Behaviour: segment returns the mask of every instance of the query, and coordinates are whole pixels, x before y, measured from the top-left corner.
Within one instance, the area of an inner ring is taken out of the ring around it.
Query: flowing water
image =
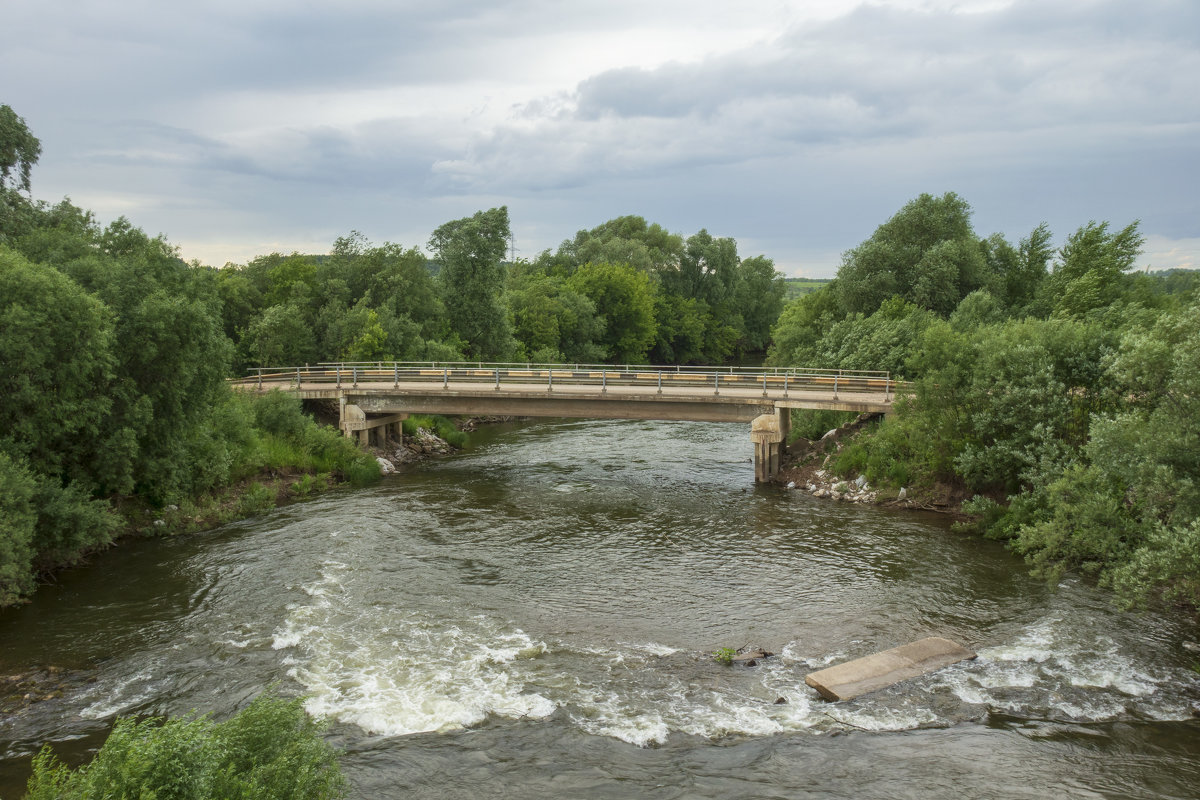
[[[754,484],[748,430],[735,424],[555,421],[481,430],[469,453],[412,467],[366,491],[335,493],[197,536],[124,545],[64,574],[27,606],[0,613],[0,675],[52,664],[69,676],[62,696],[33,704],[0,721],[0,796],[19,798],[33,752],[46,740],[74,761],[98,745],[117,714],[230,713],[271,683],[283,694],[305,694],[309,711],[330,719],[330,738],[347,752],[343,765],[357,797],[964,797],[1200,797],[1200,658],[1180,646],[1198,634],[1183,618],[1116,612],[1105,595],[1073,580],[1050,590],[999,544],[952,532],[944,518],[841,504]],[[802,680],[808,671],[930,635],[952,638],[979,652],[979,658],[847,703],[823,702]],[[778,654],[752,667],[717,665],[714,650],[758,645]]]

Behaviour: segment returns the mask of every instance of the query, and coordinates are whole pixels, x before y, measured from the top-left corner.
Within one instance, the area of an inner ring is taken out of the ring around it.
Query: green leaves
[[[505,276],[503,260],[510,236],[507,207],[499,207],[441,225],[431,236],[429,245],[440,265],[438,283],[451,330],[465,342],[467,356],[484,360],[503,360],[512,351],[512,340],[504,310],[500,302]]]
[[[41,143],[29,130],[23,118],[19,117],[11,107],[5,104],[0,106],[0,191],[15,188],[30,191],[31,170],[41,154]]]
[[[627,265],[589,263],[579,268],[567,281],[568,288],[588,298],[605,322],[605,331],[597,340],[605,349],[606,355],[620,363],[635,364],[644,362],[655,337],[654,296],[649,276]]]
[[[884,301],[895,295],[943,316],[948,316],[963,296],[992,283],[987,261],[971,226],[969,205],[955,193],[948,193],[938,198],[924,193],[906,205],[867,240],[845,254],[838,275],[838,291],[842,306],[849,312],[873,313]]]
[[[191,716],[174,719],[119,719],[103,746],[91,762],[73,771],[45,748],[34,759],[34,772],[28,783],[27,800],[81,800],[94,797],[169,798],[176,800],[324,800],[343,797],[346,789],[334,749],[321,738],[321,726],[306,715],[300,699],[287,701],[263,694],[231,719],[216,724],[208,717]]]

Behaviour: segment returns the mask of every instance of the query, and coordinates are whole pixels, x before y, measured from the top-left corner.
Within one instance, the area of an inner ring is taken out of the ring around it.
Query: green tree
[[[19,189],[29,192],[31,185],[31,170],[38,160],[41,153],[41,143],[29,130],[24,120],[8,104],[0,104],[0,193],[12,189]]]
[[[677,268],[683,249],[683,238],[669,232],[656,223],[648,223],[643,217],[630,215],[615,218],[589,230],[580,230],[572,240],[564,241],[555,255],[551,256],[548,252],[541,255],[537,262],[540,267],[557,269],[559,274],[565,276],[587,263],[627,264],[646,273],[656,273]]]
[[[995,290],[1006,306],[1016,312],[1026,311],[1030,309],[1047,274],[1047,268],[1054,251],[1050,244],[1051,234],[1046,223],[1041,223],[1026,238],[1022,239],[1018,247],[1014,247],[999,234],[994,234],[981,243],[988,269],[996,278]]]
[[[668,364],[685,364],[698,363],[705,360],[706,334],[712,321],[712,316],[707,304],[700,300],[660,292],[655,298],[656,342],[652,355],[656,362]]]
[[[0,448],[13,457],[26,460],[35,474],[60,476],[65,480],[96,480],[92,467],[113,406],[109,395],[115,370],[113,320],[103,303],[88,294],[66,276],[48,267],[34,264],[0,244],[0,363],[5,365],[0,375]]]
[[[1133,267],[1144,240],[1138,229],[1140,224],[1135,221],[1118,232],[1111,232],[1107,222],[1100,223],[1090,222],[1071,235],[1059,252],[1059,261],[1045,286],[1052,298],[1055,313],[1070,316],[1082,316],[1091,311],[1109,306],[1120,297],[1126,284],[1125,273]]]
[[[292,366],[316,361],[316,346],[312,328],[308,323],[302,310],[294,304],[272,306],[250,324],[245,336],[246,347],[251,363],[258,366]]]
[[[872,313],[883,301],[894,295],[947,317],[962,298],[976,289],[987,287],[992,280],[984,254],[970,223],[971,210],[966,201],[951,192],[939,197],[923,194],[909,203],[875,231],[869,239],[846,253],[838,273],[838,290],[843,307],[850,312]]]
[[[588,298],[594,305],[598,315],[605,321],[605,331],[597,341],[605,350],[607,357],[621,363],[640,363],[644,361],[656,335],[653,285],[646,274],[628,265],[600,264],[588,263],[579,268],[567,281],[568,287]]]
[[[763,255],[740,260],[734,289],[733,303],[742,322],[742,350],[749,352],[764,352],[771,341],[771,328],[779,318],[783,308],[786,286],[783,276],[775,268],[774,262]]]
[[[467,356],[480,359],[502,359],[511,353],[513,342],[500,299],[505,279],[504,255],[510,235],[507,207],[499,207],[441,225],[431,236],[429,245],[440,265],[438,281],[450,328],[464,342]]]
[[[128,482],[137,449],[132,437],[112,424],[113,402],[110,396],[116,371],[112,318],[105,307],[60,272],[30,262],[0,244],[0,362],[6,366],[0,376],[0,452],[6,456],[14,493],[8,512],[13,514],[13,528],[7,533],[12,580],[2,593],[6,595],[29,588],[21,573],[25,553],[21,498],[29,487],[21,473],[33,478],[31,505],[37,516],[30,539],[34,569],[76,560],[85,551],[109,543],[116,522],[106,504],[93,500],[93,491]]]
[[[768,352],[768,363],[775,366],[829,367],[819,362],[816,346],[823,336],[826,330],[846,316],[835,280],[787,304],[772,329],[771,338],[772,342]]]
[[[875,313],[869,316],[854,314],[839,322],[832,324],[823,334],[813,348],[815,361],[811,362],[822,367],[859,370],[888,370],[894,375],[904,375],[908,361],[917,348],[921,335],[936,317],[932,313],[898,297],[893,297],[883,303]]]
[[[378,313],[373,309],[363,307],[363,313],[359,315],[358,325],[353,337],[344,354],[344,360],[353,362],[395,360],[389,343],[387,334],[380,322]]]

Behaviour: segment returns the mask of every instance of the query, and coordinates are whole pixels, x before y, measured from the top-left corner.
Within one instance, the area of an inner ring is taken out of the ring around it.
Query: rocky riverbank
[[[962,488],[943,484],[921,487],[876,487],[871,485],[864,475],[840,476],[831,469],[836,457],[850,440],[859,435],[865,426],[879,418],[880,414],[864,413],[839,427],[829,431],[817,440],[799,438],[789,443],[789,450],[775,482],[789,489],[805,492],[815,497],[839,501],[936,512],[962,516],[962,503],[967,499]]]
[[[400,466],[454,453],[458,449],[431,430],[424,428],[418,428],[415,434],[405,434],[402,442],[392,438],[388,439],[380,446],[370,448],[371,453],[375,456],[383,474],[387,475],[397,471]],[[475,430],[481,425],[509,421],[510,417],[468,417],[455,421],[455,427],[466,434]]]

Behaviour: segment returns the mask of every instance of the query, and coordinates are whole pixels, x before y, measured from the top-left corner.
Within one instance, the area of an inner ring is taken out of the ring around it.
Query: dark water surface
[[[226,715],[273,682],[285,693],[307,695],[309,711],[327,716],[357,797],[973,797],[1200,798],[1200,676],[1181,642],[1198,638],[1186,619],[1116,612],[1104,595],[1072,580],[1051,592],[998,544],[953,533],[944,519],[833,503],[786,491],[754,487],[747,426],[684,423],[552,422],[483,430],[469,453],[413,468],[369,491],[338,493],[197,536],[123,546],[65,574],[28,606],[0,613],[0,675],[50,664],[73,672],[62,698],[37,703],[0,722],[0,797],[20,797],[31,755],[44,740],[75,760],[100,743],[116,714],[178,714],[196,708]],[[827,704],[802,682],[810,670],[930,635],[945,635],[979,651],[980,659],[847,703]],[[713,650],[757,644],[779,654],[754,668],[719,666]]]

